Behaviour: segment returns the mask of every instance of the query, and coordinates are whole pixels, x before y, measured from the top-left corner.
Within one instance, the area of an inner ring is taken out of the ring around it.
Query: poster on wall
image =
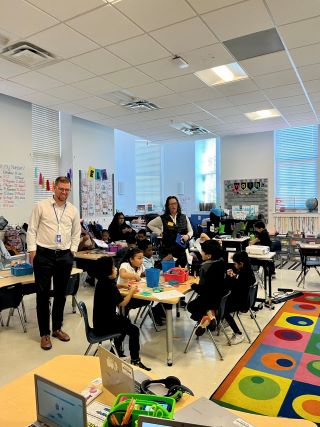
[[[20,203],[26,200],[26,187],[25,168],[26,167],[12,164],[0,164],[0,208],[16,208],[22,205]]]
[[[251,216],[256,218],[261,213],[267,221],[268,217],[268,178],[257,178],[255,179],[225,180],[224,183],[224,193],[225,209],[229,209],[234,215],[237,211],[239,215],[243,214],[247,218]]]
[[[87,171],[81,170],[79,171],[80,207],[80,214],[82,218],[101,217],[109,215],[113,215],[114,210],[113,203],[114,198],[113,187],[113,174],[107,174],[106,169],[96,169],[90,166]]]

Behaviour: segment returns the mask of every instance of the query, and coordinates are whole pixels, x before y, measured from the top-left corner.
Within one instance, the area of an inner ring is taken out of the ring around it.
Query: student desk
[[[298,245],[301,261],[301,271],[299,275],[296,280],[298,283],[298,288],[303,283],[303,289],[305,286],[305,278],[310,268],[315,268],[315,269],[320,277],[319,271],[317,267],[320,267],[320,244],[306,243],[298,243]]]
[[[75,259],[80,259],[90,261],[95,261],[104,256],[111,257],[116,255],[116,253],[112,252],[107,252],[94,250],[90,250],[88,251],[82,251],[76,252],[75,257]]]
[[[0,270],[0,276],[3,278],[0,278],[0,288],[3,287],[15,284],[21,283],[22,285],[26,284],[30,284],[35,282],[34,276],[33,274],[20,276],[15,276],[11,275],[11,271],[9,270]],[[79,274],[83,272],[83,270],[78,268],[73,268],[71,273],[71,277],[73,275]]]
[[[159,302],[167,304],[165,307],[166,317],[166,336],[167,358],[167,365],[172,367],[173,361],[173,325],[172,306],[177,304],[181,298],[178,297],[166,300],[158,300],[157,297],[158,293],[153,293],[150,295],[143,295],[138,293],[134,294],[133,298],[138,299],[155,302]],[[184,294],[188,293],[191,289],[191,285],[195,280],[193,277],[186,282],[179,285],[181,286],[175,287],[165,288],[165,291],[176,290]],[[146,287],[146,291],[152,291],[152,289],[145,286],[143,286],[142,282],[137,282],[138,286]],[[124,289],[121,289],[121,293],[125,295],[128,292]]]
[[[0,425],[4,427],[24,427],[34,421],[36,417],[34,382],[34,373],[65,386],[78,393],[89,385],[92,380],[101,376],[99,358],[91,356],[67,355],[62,355],[54,358],[44,364],[0,388]],[[301,419],[297,420],[291,419],[270,417],[252,414],[236,411],[232,411],[250,423],[257,427],[293,427],[317,427],[314,423]],[[103,393],[98,396],[97,400],[111,406],[115,398],[107,389],[103,388]],[[195,398],[185,394],[175,407],[177,411],[192,402]]]
[[[267,306],[271,309],[273,309],[274,308],[272,300],[272,278],[270,272],[270,263],[274,261],[273,260],[276,254],[276,252],[270,252],[268,253],[263,255],[249,254],[248,255],[250,259],[254,259],[258,261],[258,264],[262,266],[264,271],[264,279],[265,299],[265,306]],[[268,278],[268,287],[267,284],[267,276]]]

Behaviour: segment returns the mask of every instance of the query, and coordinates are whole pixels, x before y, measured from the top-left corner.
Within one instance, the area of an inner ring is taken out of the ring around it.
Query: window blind
[[[161,195],[161,145],[136,142],[135,145],[135,156],[136,178],[136,205],[144,205],[150,203],[153,205],[153,210],[158,210],[162,208],[160,203]]]
[[[51,190],[52,183],[59,175],[60,149],[60,127],[59,112],[42,106],[32,104],[32,142],[33,164],[34,170],[38,172],[38,176],[34,175],[34,201],[35,203],[43,199],[48,198],[50,193],[46,191],[46,181],[49,180]],[[44,179],[44,189],[39,183],[39,177],[40,171]]]
[[[275,182],[276,208],[299,209],[306,209],[306,199],[311,198],[318,197],[318,126],[313,125],[296,128],[283,129],[275,131]]]
[[[199,140],[195,141],[195,162],[196,196],[197,203],[212,203],[217,201],[217,185],[216,162],[216,150],[217,146],[215,138],[204,140]]]

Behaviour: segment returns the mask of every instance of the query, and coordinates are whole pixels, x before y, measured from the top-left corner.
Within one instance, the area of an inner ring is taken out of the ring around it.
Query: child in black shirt
[[[122,336],[114,340],[118,354],[123,356],[122,348],[122,342],[127,334],[129,337],[129,348],[132,364],[148,371],[152,369],[147,367],[140,360],[139,328],[131,323],[129,319],[117,313],[117,307],[125,307],[129,302],[134,294],[137,290],[137,285],[130,286],[127,296],[123,297],[116,285],[115,281],[117,274],[117,270],[114,266],[113,261],[111,257],[102,257],[96,261],[96,276],[98,280],[95,289],[93,309],[93,322],[94,330],[97,335],[103,335],[121,332]]]

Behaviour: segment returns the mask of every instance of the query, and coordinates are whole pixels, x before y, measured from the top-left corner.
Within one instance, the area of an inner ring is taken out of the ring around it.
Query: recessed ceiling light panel
[[[237,62],[228,64],[199,71],[194,73],[199,79],[209,86],[218,85],[236,81],[248,78],[247,74],[245,72]]]
[[[268,109],[266,110],[261,110],[253,112],[245,113],[245,116],[251,120],[258,120],[272,118],[281,116],[280,112],[276,109]]]

